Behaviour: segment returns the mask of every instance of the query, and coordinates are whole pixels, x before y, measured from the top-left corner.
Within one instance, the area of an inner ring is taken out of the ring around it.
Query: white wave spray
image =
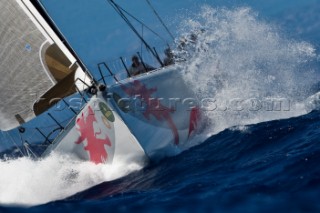
[[[48,202],[65,198],[85,189],[89,188],[102,182],[113,180],[128,174],[143,167],[143,163],[140,161],[135,161],[131,158],[129,163],[126,158],[119,159],[111,165],[101,164],[97,165],[90,162],[85,162],[73,159],[69,156],[58,154],[54,154],[46,158],[38,161],[27,158],[23,158],[7,161],[0,161],[0,205],[16,205],[29,206],[43,204]]]
[[[305,107],[304,100],[310,95],[311,85],[316,84],[320,76],[312,64],[318,60],[314,47],[306,42],[295,41],[286,37],[277,27],[262,20],[249,8],[238,8],[233,10],[223,9],[215,9],[209,6],[205,6],[196,18],[188,19],[181,26],[182,38],[190,39],[185,48],[193,54],[187,54],[188,62],[183,67],[185,71],[184,79],[193,89],[200,101],[203,110],[211,122],[209,133],[216,133],[230,127],[257,123],[275,119],[287,118],[307,113],[309,109]],[[185,57],[186,53],[181,53],[178,46],[177,52]],[[192,41],[192,34],[197,37],[196,42]]]

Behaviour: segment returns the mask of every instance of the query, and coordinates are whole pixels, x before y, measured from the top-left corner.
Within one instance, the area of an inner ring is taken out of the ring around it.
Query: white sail
[[[36,115],[43,112],[50,107],[50,99],[64,97],[75,92],[73,84],[74,74],[78,67],[69,53],[62,49],[60,41],[56,41],[53,34],[49,34],[43,23],[40,23],[31,10],[30,3],[22,0],[14,1],[1,1],[0,4],[1,11],[0,16],[1,23],[0,24],[0,71],[1,75],[0,82],[0,97],[2,101],[0,103],[0,129],[3,130],[11,128],[32,118]],[[57,87],[50,89],[55,83],[63,84],[63,89],[58,90]],[[68,75],[70,80],[65,79]]]
[[[27,119],[33,116],[32,107],[33,103],[42,93],[50,88],[53,84],[52,80],[51,80],[45,70],[41,57],[42,52],[49,46],[47,40],[36,27],[16,1],[7,1],[1,0],[0,5],[1,10],[0,17],[1,22],[0,25],[0,71],[1,75],[0,82],[0,110],[1,114],[4,119],[0,119],[0,128],[5,129],[18,123],[15,118],[15,114],[19,114],[23,119]],[[5,122],[1,122],[1,120],[5,120]]]

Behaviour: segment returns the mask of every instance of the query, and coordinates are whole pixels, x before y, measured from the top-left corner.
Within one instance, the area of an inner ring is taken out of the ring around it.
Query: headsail
[[[35,17],[34,11],[32,11],[30,2],[26,0],[17,0],[15,1],[0,1],[1,8],[0,41],[1,48],[0,53],[1,76],[0,83],[0,96],[2,100],[0,103],[0,114],[2,118],[0,121],[0,130],[8,129],[18,125],[49,109],[55,102],[51,102],[52,99],[60,99],[69,95],[75,92],[74,83],[75,71],[81,71],[74,58],[62,46],[56,44],[62,41],[56,41],[53,36],[39,19],[39,17]]]
[[[32,107],[34,100],[52,86],[54,81],[48,73],[46,73],[45,68],[41,59],[41,55],[50,44],[40,31],[36,27],[16,1],[1,1],[0,6],[1,10],[0,17],[1,22],[0,27],[0,70],[1,74],[0,83],[0,111],[2,119],[0,119],[0,129],[5,129],[17,125],[18,123],[15,118],[15,114],[19,114],[23,119],[28,119],[33,116]],[[2,123],[1,120],[6,120]]]

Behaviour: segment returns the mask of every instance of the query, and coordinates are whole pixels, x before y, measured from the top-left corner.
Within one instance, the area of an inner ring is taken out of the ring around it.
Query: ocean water
[[[54,154],[48,158],[36,161],[25,158],[0,163],[0,212],[53,212],[62,211],[87,212],[91,211],[134,212],[307,212],[319,212],[320,178],[320,145],[319,141],[320,131],[319,55],[320,41],[320,2],[315,0],[296,1],[231,1],[164,1],[152,2],[177,38],[200,29],[206,29],[200,36],[194,52],[187,63],[181,66],[186,70],[184,78],[199,98],[215,97],[216,102],[211,106],[213,110],[205,112],[206,121],[203,132],[179,155],[165,159],[157,163],[129,162],[124,159],[111,166],[105,165],[95,165],[88,162],[80,162],[70,157]],[[135,6],[132,2],[127,8],[141,13],[143,4],[140,0]],[[115,49],[110,49],[116,54],[122,52]]]

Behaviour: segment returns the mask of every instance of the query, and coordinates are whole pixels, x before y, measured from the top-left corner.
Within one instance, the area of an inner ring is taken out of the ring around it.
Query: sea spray
[[[119,159],[111,165],[101,164],[96,165],[90,162],[85,162],[74,159],[69,154],[68,156],[55,153],[45,159],[37,160],[36,161],[26,157],[7,161],[0,161],[0,168],[1,172],[0,177],[0,201],[1,205],[14,205],[31,206],[45,203],[56,200],[63,199],[67,197],[105,181],[109,181],[126,175],[131,172],[141,169],[144,164],[140,161],[134,161],[131,157],[129,160],[125,158]]]
[[[249,8],[225,9],[215,9],[206,5],[196,17],[186,19],[181,26],[181,37],[177,42],[176,53],[182,57],[187,57],[187,62],[181,65],[185,72],[184,79],[197,95],[202,111],[210,120],[210,133],[215,133],[232,126],[252,124],[269,120],[285,118],[296,116],[309,112],[302,102],[310,95],[310,88],[319,80],[319,73],[312,64],[317,58],[315,48],[309,43],[302,41],[296,41],[286,37],[282,31],[276,26],[260,19],[258,15]],[[181,48],[181,39],[189,37],[189,43]],[[197,39],[191,39],[194,34]]]

